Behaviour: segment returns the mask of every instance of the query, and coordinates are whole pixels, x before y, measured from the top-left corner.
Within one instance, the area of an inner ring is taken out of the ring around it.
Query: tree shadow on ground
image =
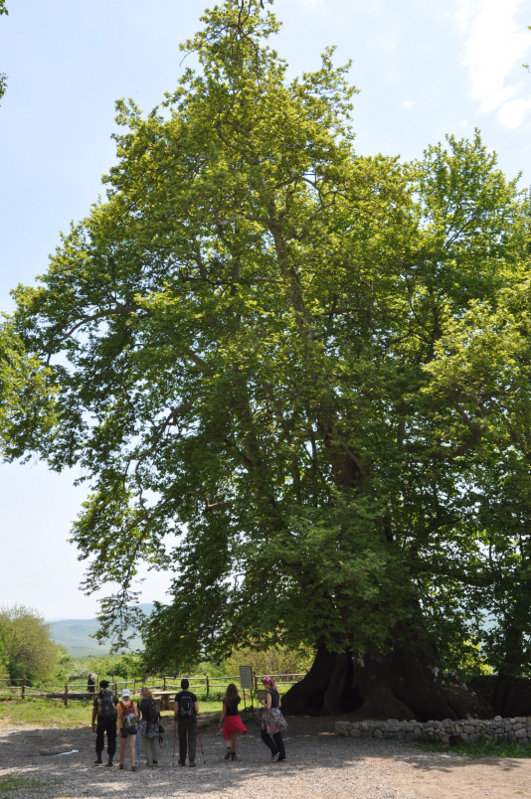
[[[350,770],[344,776],[351,780],[355,767],[368,759],[376,759],[386,773],[385,764],[406,765],[416,770],[451,772],[479,762],[487,769],[492,765],[509,772],[523,762],[498,758],[474,759],[458,754],[420,751],[413,745],[391,740],[357,739],[334,736],[334,717],[291,717],[285,739],[288,758],[283,764],[272,763],[268,751],[259,737],[259,728],[256,720],[247,718],[248,734],[240,738],[240,758],[234,762],[224,760],[224,741],[212,722],[200,729],[201,743],[197,749],[197,768],[178,767],[178,744],[174,747],[173,719],[167,716],[163,721],[166,732],[157,767],[151,770],[142,765],[136,773],[131,772],[128,756],[125,770],[93,765],[95,739],[89,727],[73,729],[34,729],[0,730],[0,773],[13,773],[49,784],[49,792],[41,787],[39,797],[58,796],[58,785],[65,796],[105,796],[127,791],[149,796],[170,796],[180,793],[231,796],[236,788],[250,796],[265,789],[271,778],[309,780],[316,769],[332,771],[327,793],[342,781],[342,769]],[[14,791],[10,794],[16,799],[19,793]],[[59,753],[79,750],[70,755]],[[382,777],[392,779],[392,774],[388,773]]]

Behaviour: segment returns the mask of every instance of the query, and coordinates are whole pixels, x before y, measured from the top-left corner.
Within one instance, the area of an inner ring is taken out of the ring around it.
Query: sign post
[[[246,708],[245,688],[250,691],[251,701],[251,709],[253,709],[253,681],[252,666],[239,666],[240,684],[243,691],[244,697],[244,707]]]

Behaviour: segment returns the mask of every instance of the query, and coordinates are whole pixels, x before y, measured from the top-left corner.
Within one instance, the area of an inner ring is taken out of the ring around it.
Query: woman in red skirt
[[[226,743],[226,750],[225,759],[235,760],[237,748],[238,734],[247,732],[247,728],[242,721],[238,711],[238,705],[241,700],[238,694],[236,685],[232,683],[227,686],[225,695],[223,698],[223,707],[220,719],[219,725]]]

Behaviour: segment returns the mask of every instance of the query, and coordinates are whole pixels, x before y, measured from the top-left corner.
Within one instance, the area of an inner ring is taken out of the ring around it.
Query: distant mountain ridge
[[[66,619],[49,622],[51,637],[54,642],[64,647],[72,657],[104,656],[109,654],[109,644],[100,644],[90,636],[96,633],[99,627],[98,619]],[[138,635],[131,640],[130,649],[134,650],[141,647],[141,640]],[[153,607],[152,603],[140,604],[140,609],[147,615],[151,614]]]

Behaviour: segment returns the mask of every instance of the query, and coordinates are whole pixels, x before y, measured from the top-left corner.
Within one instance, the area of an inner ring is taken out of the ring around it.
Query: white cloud
[[[324,5],[324,0],[301,0],[302,8],[304,12],[311,12],[320,6]]]
[[[521,98],[528,85],[523,78],[522,62],[530,58],[525,53],[531,49],[531,37],[526,24],[517,22],[517,13],[524,8],[523,0],[458,0],[460,6],[454,15],[464,41],[464,63],[468,71],[470,84],[470,93],[479,105],[479,110],[484,113],[496,113],[500,124],[509,127],[517,127],[522,124],[530,107],[529,101]]]
[[[405,101],[402,103],[402,107],[407,110],[410,110],[414,108],[417,104],[418,103],[414,100],[407,100],[409,101]]]
[[[371,4],[367,7],[367,0],[296,0],[296,5],[300,6],[303,13],[309,14],[317,10],[323,9],[327,11],[332,11],[336,14],[341,14],[346,15],[351,13],[354,7],[364,12],[368,10],[374,15],[385,16],[385,11],[381,0],[372,0]],[[281,17],[280,7],[274,10],[279,17]]]
[[[396,31],[389,30],[381,33],[371,39],[371,47],[374,51],[384,55],[388,55],[396,52],[399,45],[399,39]]]
[[[517,99],[506,102],[498,109],[497,118],[500,124],[505,127],[514,129],[520,127],[523,123],[529,110],[531,109],[531,100]]]

